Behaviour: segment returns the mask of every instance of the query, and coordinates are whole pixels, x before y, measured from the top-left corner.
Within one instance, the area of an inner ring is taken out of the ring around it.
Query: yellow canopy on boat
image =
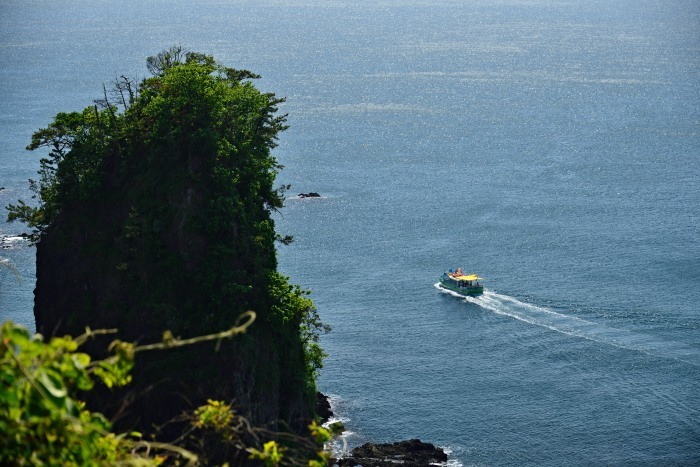
[[[469,275],[456,276],[453,278],[457,280],[468,281],[473,281],[477,280],[482,279],[475,274],[473,274]]]

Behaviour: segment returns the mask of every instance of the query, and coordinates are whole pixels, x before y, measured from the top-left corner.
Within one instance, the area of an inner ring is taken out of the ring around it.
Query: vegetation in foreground
[[[161,351],[208,341],[221,341],[244,333],[255,319],[255,314],[251,312],[242,317],[244,322],[226,331],[187,340],[174,339],[166,332],[163,342],[145,346],[114,340],[110,346],[110,356],[102,360],[93,360],[89,354],[80,351],[80,347],[88,340],[106,334],[114,334],[114,330],[89,330],[74,339],[69,336],[52,338],[47,344],[39,334],[33,337],[22,327],[6,322],[0,330],[0,383],[4,389],[0,393],[0,465],[88,465],[121,463],[131,465],[201,465],[209,462],[207,449],[228,450],[236,454],[232,459],[255,461],[266,465],[298,465],[321,466],[329,460],[322,446],[330,437],[329,432],[314,422],[309,425],[310,437],[295,436],[288,433],[276,433],[251,426],[247,420],[234,412],[230,404],[213,400],[191,412],[180,415],[187,423],[187,429],[175,440],[169,443],[158,441],[154,436],[137,432],[115,433],[111,424],[103,414],[89,411],[79,399],[77,394],[91,391],[97,382],[110,387],[130,384],[135,354],[147,351]]]

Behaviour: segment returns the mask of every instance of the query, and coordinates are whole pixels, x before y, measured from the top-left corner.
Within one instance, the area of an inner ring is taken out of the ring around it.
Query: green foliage
[[[133,446],[124,435],[118,436],[110,432],[110,424],[101,414],[88,411],[75,395],[79,391],[89,391],[95,385],[90,369],[91,359],[89,355],[77,351],[82,338],[73,339],[68,336],[51,339],[49,343],[44,343],[40,335],[31,338],[26,330],[8,321],[2,326],[0,353],[0,465],[79,465],[122,462],[129,463],[157,464],[159,460],[155,458],[150,459],[131,452]]]
[[[191,423],[195,428],[216,433],[224,443],[237,449],[249,453],[248,459],[255,460],[268,467],[283,465],[307,465],[321,467],[329,464],[330,456],[323,446],[332,438],[329,430],[319,425],[314,421],[308,426],[309,438],[285,433],[270,432],[262,428],[249,426],[245,420],[234,412],[229,405],[220,401],[208,400],[206,405],[199,407],[194,413]],[[253,441],[253,445],[247,445],[243,442],[247,439]]]
[[[309,426],[310,438],[302,437],[288,433],[277,433],[251,426],[245,419],[234,412],[230,404],[213,400],[195,410],[189,418],[190,428],[173,444],[145,440],[141,433],[117,434],[111,431],[111,425],[103,415],[88,411],[76,394],[92,391],[97,380],[109,386],[129,383],[135,354],[146,351],[171,349],[207,341],[219,341],[244,333],[255,319],[255,314],[250,312],[241,317],[241,322],[227,331],[189,339],[178,339],[166,330],[160,343],[138,346],[117,340],[110,345],[111,357],[94,362],[89,355],[78,350],[88,339],[100,334],[110,334],[115,331],[93,331],[87,329],[85,334],[74,339],[69,336],[52,338],[48,344],[38,334],[32,338],[23,327],[6,322],[0,332],[0,383],[3,389],[0,393],[0,465],[91,465],[100,464],[157,465],[165,461],[177,464],[207,462],[207,445],[198,433],[212,432],[221,438],[219,442],[237,452],[247,452],[251,458],[267,466],[308,464],[314,466],[326,465],[329,457],[323,446],[330,438],[330,432],[314,422]],[[201,449],[198,455],[191,451],[189,445]]]
[[[284,452],[284,448],[279,447],[277,443],[273,440],[264,443],[262,451],[254,448],[250,448],[250,458],[256,460],[262,461],[266,467],[274,467],[279,465],[282,460],[282,453]]]
[[[86,340],[99,334],[110,334],[114,331],[92,331],[88,328],[85,334],[74,339],[69,336],[52,338],[47,344],[39,334],[31,338],[25,328],[6,321],[0,331],[0,408],[0,465],[75,465],[124,463],[131,465],[157,465],[167,457],[195,462],[198,457],[191,452],[173,444],[144,441],[139,433],[117,434],[111,432],[111,425],[102,414],[90,412],[77,397],[78,393],[92,390],[97,380],[110,387],[128,384],[131,380],[130,372],[134,364],[134,355],[139,352],[170,349],[208,341],[219,341],[233,337],[245,332],[255,319],[255,313],[249,312],[241,317],[241,322],[227,331],[183,340],[175,338],[166,330],[160,343],[139,346],[116,340],[109,346],[111,357],[94,362],[88,354],[79,352],[79,348]],[[210,400],[208,405],[196,410],[193,425],[198,428],[211,427],[221,431],[233,421],[230,406]]]
[[[233,421],[234,415],[230,405],[219,401],[209,399],[206,405],[200,407],[194,412],[195,417],[194,426],[198,428],[208,428],[218,432],[225,433],[225,439],[232,439],[232,435],[227,431]]]
[[[315,420],[309,425],[309,429],[314,440],[320,445],[322,445],[327,442],[331,439],[331,433],[325,428],[320,425],[319,426]]]
[[[134,365],[134,344],[116,340],[110,345],[109,350],[115,352],[115,356],[107,360],[101,361],[94,369],[94,374],[99,377],[108,388],[127,385],[131,382],[132,378],[130,373]]]
[[[329,441],[330,441],[333,435],[329,430],[319,425],[314,420],[308,427],[313,440],[319,446],[324,446]],[[315,457],[308,460],[309,467],[322,467],[330,464],[330,455],[328,451],[324,449],[325,450],[318,450]]]
[[[342,421],[338,421],[331,423],[328,427],[329,432],[334,436],[336,435],[340,435],[345,431],[345,427]]]
[[[30,188],[40,200],[39,207],[32,207],[20,199],[16,205],[8,205],[8,221],[21,220],[34,229],[32,239],[36,242],[40,236],[57,217],[67,199],[88,200],[99,186],[98,172],[100,163],[115,127],[115,122],[108,110],[99,110],[96,106],[85,108],[82,112],[59,113],[48,127],[40,130],[33,134],[31,143],[26,149],[33,150],[44,147],[51,149],[47,158],[40,159],[39,182],[30,180]]]

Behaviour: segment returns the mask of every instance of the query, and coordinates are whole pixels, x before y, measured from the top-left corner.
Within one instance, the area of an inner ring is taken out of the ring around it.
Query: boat
[[[482,294],[484,290],[483,286],[479,281],[483,279],[474,274],[467,274],[463,273],[462,269],[458,268],[455,272],[452,268],[451,270],[444,272],[440,279],[440,286],[445,289],[467,296],[473,296]]]

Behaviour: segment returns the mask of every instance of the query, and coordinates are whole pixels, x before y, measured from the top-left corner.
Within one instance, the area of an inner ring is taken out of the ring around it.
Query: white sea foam
[[[29,240],[23,236],[0,236],[0,249],[7,250],[11,249],[15,249],[23,247]]]
[[[335,437],[328,442],[328,445],[334,457],[343,457],[349,455],[350,451],[348,447],[348,439],[357,433],[344,429],[343,431],[339,436]],[[338,415],[338,404],[341,400],[340,396],[332,395],[326,395],[327,398],[331,406],[331,411],[335,415],[322,425],[326,428],[328,428],[334,423],[341,422],[345,428],[350,420],[349,418]]]
[[[461,467],[464,465],[458,460],[453,458],[453,450],[451,447],[445,446],[440,446],[438,447],[442,448],[445,453],[448,457],[448,459],[446,463],[442,464],[434,464],[437,465],[443,465],[447,467]]]
[[[508,316],[527,323],[547,328],[557,332],[614,346],[620,348],[643,352],[652,355],[676,360],[696,366],[700,366],[700,351],[685,344],[677,342],[663,340],[656,336],[638,333],[623,329],[611,327],[603,323],[590,321],[574,316],[561,313],[548,308],[528,303],[509,296],[486,290],[481,296],[466,297],[451,291],[443,289],[438,283],[434,285],[445,293],[458,297],[469,303],[475,304],[487,310],[500,315]]]
[[[0,242],[4,244],[13,244],[27,241],[26,237],[20,236],[3,236],[5,237],[0,237]]]

